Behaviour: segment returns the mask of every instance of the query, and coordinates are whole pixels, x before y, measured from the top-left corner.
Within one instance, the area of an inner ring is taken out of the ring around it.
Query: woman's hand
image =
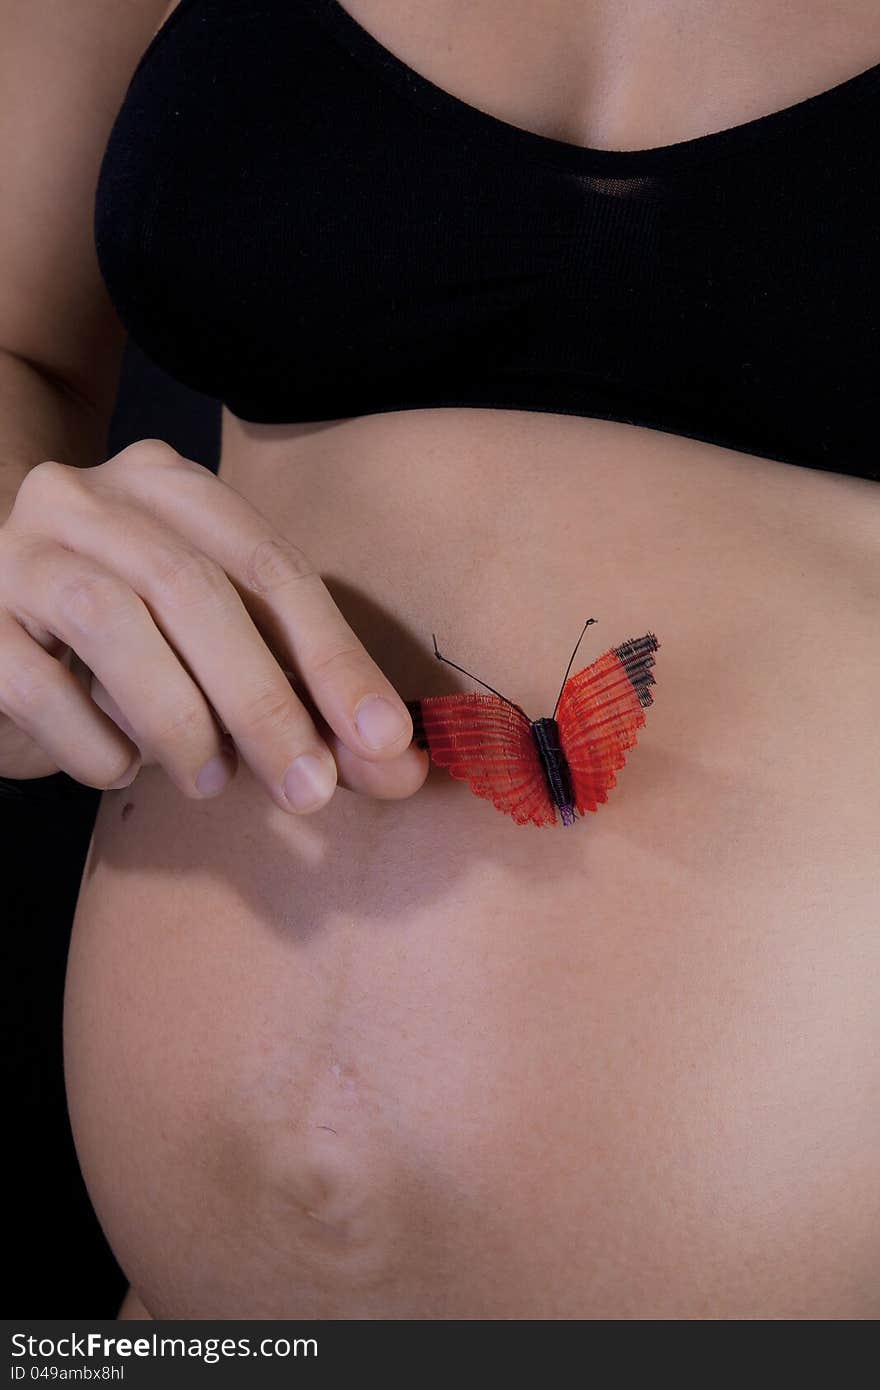
[[[381,798],[408,797],[423,784],[428,757],[412,743],[412,724],[405,705],[342,616],[307,557],[234,489],[160,440],[139,440],[99,466],[82,469],[47,460],[30,470],[0,531],[0,776],[29,779],[63,770],[82,783],[104,789],[129,785],[143,763],[158,762],[188,798],[216,795],[236,768],[236,748],[281,810],[311,811],[328,802],[337,784]],[[286,670],[301,688],[297,696]]]

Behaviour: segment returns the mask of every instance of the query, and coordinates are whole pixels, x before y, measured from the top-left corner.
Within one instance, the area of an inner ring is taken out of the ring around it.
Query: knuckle
[[[203,552],[174,545],[155,557],[151,566],[150,590],[157,600],[172,608],[180,608],[203,603],[207,600],[215,602],[228,597],[231,586],[221,566]]]
[[[17,490],[15,500],[15,507],[24,508],[32,504],[42,504],[48,493],[54,494],[60,485],[65,485],[73,481],[72,476],[78,472],[71,467],[55,460],[44,460],[31,468],[22,481]]]
[[[72,466],[52,460],[45,460],[31,469],[18,489],[12,510],[13,519],[25,523],[25,529],[36,522],[42,530],[51,519],[53,514],[86,516],[102,508],[100,481],[102,465],[86,468]]]
[[[23,488],[30,486],[40,486],[49,480],[56,480],[68,473],[73,473],[77,471],[70,466],[53,459],[45,459],[31,468],[22,483]]]
[[[365,655],[363,648],[358,644],[349,644],[314,658],[310,658],[308,664],[309,674],[314,680],[323,684],[335,677],[341,663],[343,668],[362,663]]]
[[[155,467],[168,467],[181,464],[184,458],[166,441],[158,438],[147,437],[132,442],[115,457],[120,458],[125,457],[127,463]]]
[[[314,568],[302,550],[293,543],[282,537],[269,536],[262,539],[253,547],[246,559],[244,576],[247,587],[258,595],[266,596],[293,580],[297,580],[315,574]]]
[[[0,676],[0,709],[20,722],[25,716],[29,722],[38,721],[55,702],[58,694],[58,682],[48,675],[42,665],[24,660],[12,663]]]
[[[101,635],[134,617],[139,601],[133,591],[121,580],[112,574],[96,571],[80,573],[60,584],[55,597],[55,608],[68,630],[76,635]]]
[[[298,724],[302,726],[302,712],[289,690],[265,689],[250,696],[245,702],[242,712],[245,723],[250,727],[261,732],[267,729],[271,732],[286,732]]]
[[[151,745],[166,745],[175,744],[188,745],[204,742],[205,735],[211,733],[211,720],[205,708],[199,702],[187,702],[159,715],[144,736]]]

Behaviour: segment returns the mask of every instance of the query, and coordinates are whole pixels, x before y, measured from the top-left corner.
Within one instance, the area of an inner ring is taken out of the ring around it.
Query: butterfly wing
[[[648,686],[656,683],[651,671],[659,644],[653,633],[630,640],[610,650],[566,682],[559,705],[557,717],[561,744],[570,768],[575,806],[579,812],[596,811],[599,803],[607,801],[607,792],[616,785],[615,771],[624,766],[626,750],[636,743],[637,730],[646,723],[644,709],[654,701]]]
[[[557,823],[556,808],[550,794],[543,766],[527,717],[495,696],[477,692],[425,698],[406,702],[414,722],[414,741],[429,752],[432,761],[456,778],[468,782],[473,793],[488,800],[520,824],[551,825]]]

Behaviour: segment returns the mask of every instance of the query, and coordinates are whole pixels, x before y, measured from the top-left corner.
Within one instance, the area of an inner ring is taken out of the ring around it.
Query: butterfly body
[[[564,682],[554,717],[531,720],[519,706],[497,694],[467,693],[437,696],[406,702],[414,723],[414,742],[428,752],[433,762],[469,785],[473,793],[489,800],[519,824],[554,825],[560,818],[565,827],[607,800],[608,791],[616,785],[616,771],[624,766],[626,750],[635,744],[637,730],[646,723],[644,709],[652,703],[654,651],[660,646],[653,633],[621,643]]]
[[[575,812],[571,770],[560,740],[559,726],[555,718],[546,717],[531,722],[531,730],[544,771],[549,791],[555,805],[559,810],[563,825],[574,824]]]

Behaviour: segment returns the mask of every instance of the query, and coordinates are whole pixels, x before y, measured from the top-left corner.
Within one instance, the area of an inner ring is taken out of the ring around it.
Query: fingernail
[[[287,772],[283,780],[283,789],[286,797],[297,810],[308,810],[327,801],[335,790],[336,780],[326,760],[311,754],[305,754],[297,758]]]
[[[114,783],[108,785],[106,790],[121,789],[131,785],[141,768],[141,760],[139,756],[129,767],[121,779]]]
[[[218,793],[230,780],[233,770],[233,763],[228,754],[221,753],[211,758],[203,767],[196,778],[195,784],[198,791],[205,796],[212,796]]]
[[[366,696],[355,709],[355,721],[359,734],[368,746],[375,749],[383,748],[397,741],[407,728],[407,720],[397,708],[384,698],[377,695]]]

